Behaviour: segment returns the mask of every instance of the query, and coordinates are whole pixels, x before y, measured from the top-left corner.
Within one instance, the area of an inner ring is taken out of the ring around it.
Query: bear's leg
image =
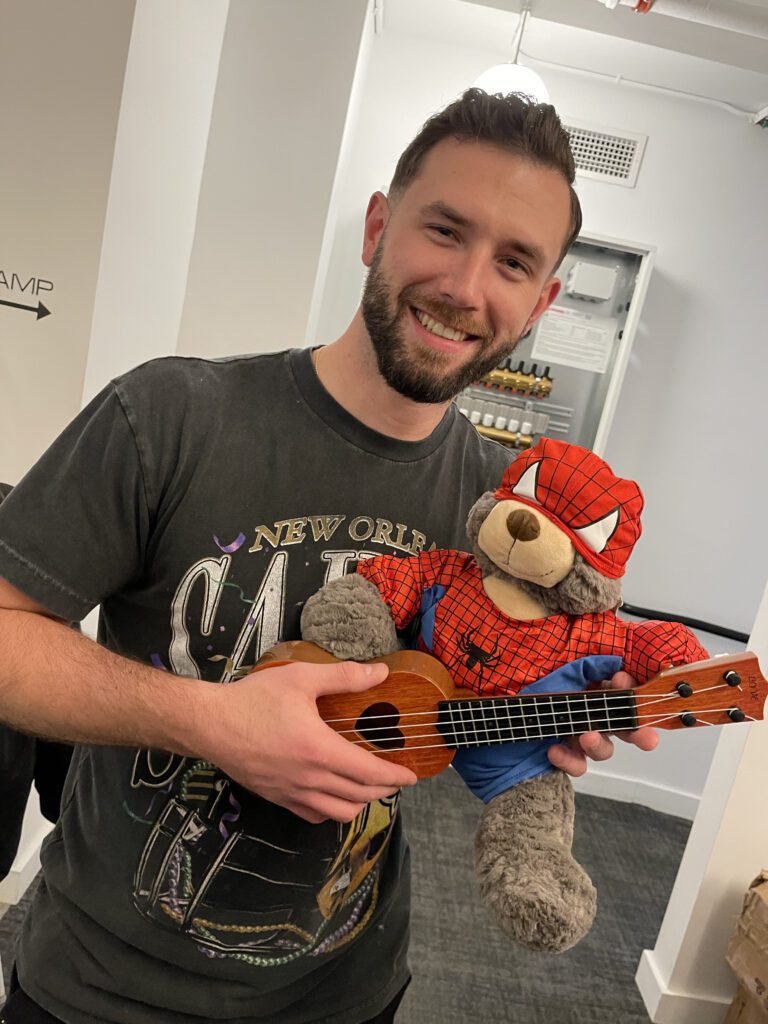
[[[481,897],[502,930],[518,944],[537,951],[562,952],[576,944],[590,930],[596,910],[596,892],[591,880],[571,854],[574,816],[574,797],[570,780],[563,772],[555,771],[512,787],[489,802],[482,815],[475,841],[475,864]]]

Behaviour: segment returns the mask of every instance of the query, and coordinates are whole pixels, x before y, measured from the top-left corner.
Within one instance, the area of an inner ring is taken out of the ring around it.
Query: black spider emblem
[[[457,641],[458,653],[452,660],[451,667],[455,666],[466,657],[464,664],[467,669],[478,668],[479,682],[482,682],[484,669],[493,670],[498,666],[502,658],[502,654],[498,648],[498,644],[494,642],[491,651],[486,651],[474,643],[478,630],[466,630],[459,634]]]

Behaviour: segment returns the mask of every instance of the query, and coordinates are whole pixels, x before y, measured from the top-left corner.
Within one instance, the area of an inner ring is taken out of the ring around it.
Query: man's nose
[[[523,542],[534,540],[539,536],[540,528],[537,518],[532,512],[522,509],[517,509],[508,515],[506,523],[508,532],[512,538]]]
[[[483,304],[483,277],[485,269],[482,257],[478,254],[465,253],[462,257],[458,257],[443,277],[441,290],[443,298],[460,309],[474,311],[481,309]]]

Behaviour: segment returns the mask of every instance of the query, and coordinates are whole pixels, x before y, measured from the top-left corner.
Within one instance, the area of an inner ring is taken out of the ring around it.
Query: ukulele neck
[[[446,746],[457,748],[578,734],[590,731],[610,732],[637,728],[638,722],[634,690],[606,690],[599,691],[453,700],[439,701],[437,730],[445,737]]]

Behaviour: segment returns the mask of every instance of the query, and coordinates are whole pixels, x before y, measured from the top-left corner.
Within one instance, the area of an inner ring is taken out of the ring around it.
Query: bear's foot
[[[574,946],[590,930],[596,911],[596,891],[590,879],[571,854],[574,806],[572,786],[567,776],[558,771],[520,784],[494,798],[484,810],[476,837],[476,871],[481,897],[499,926],[513,941],[531,950],[560,953]]]

